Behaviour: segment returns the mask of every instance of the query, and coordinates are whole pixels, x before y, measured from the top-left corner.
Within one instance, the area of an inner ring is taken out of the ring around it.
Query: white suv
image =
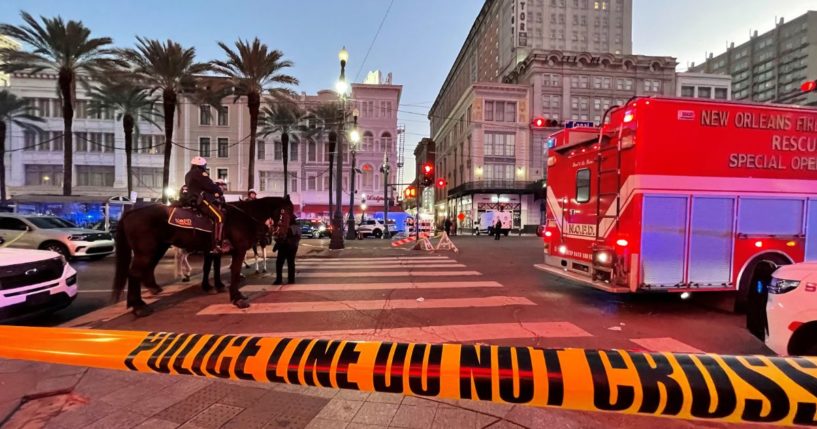
[[[77,295],[77,272],[68,264],[63,256],[51,251],[0,248],[0,320],[6,321],[59,310],[70,305]]]
[[[369,236],[373,236],[376,238],[381,238],[385,231],[385,225],[381,221],[374,219],[365,219],[362,223],[357,226],[357,233],[359,240]],[[390,230],[390,234],[394,232]]]
[[[771,283],[768,288],[769,292],[766,310],[767,314],[768,330],[765,340],[766,345],[780,355],[798,355],[817,356],[817,263],[800,263],[780,267],[773,273]]]
[[[62,219],[52,216],[46,216],[24,215],[8,213],[0,213],[0,237],[8,243],[8,247],[48,250],[56,252],[68,258],[73,257],[84,257],[99,258],[104,257],[114,252],[114,240],[110,233],[102,231],[80,228]]]

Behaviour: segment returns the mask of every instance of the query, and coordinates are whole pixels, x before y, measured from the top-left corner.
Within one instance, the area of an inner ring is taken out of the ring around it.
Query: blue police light
[[[555,138],[548,138],[547,141],[547,148],[549,149],[554,148],[556,143]]]

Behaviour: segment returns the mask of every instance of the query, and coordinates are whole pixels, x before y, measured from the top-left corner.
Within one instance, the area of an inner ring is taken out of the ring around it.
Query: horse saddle
[[[198,212],[190,208],[180,207],[172,207],[168,220],[168,223],[173,226],[188,229],[194,229],[209,233],[212,233],[214,229],[214,225],[212,220]]]

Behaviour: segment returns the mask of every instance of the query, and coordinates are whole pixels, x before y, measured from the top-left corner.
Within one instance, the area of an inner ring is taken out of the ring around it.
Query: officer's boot
[[[223,239],[223,222],[216,222],[215,225],[214,237],[215,239],[215,247],[213,253],[220,254],[226,253],[230,252],[231,248],[230,244],[228,240]]]

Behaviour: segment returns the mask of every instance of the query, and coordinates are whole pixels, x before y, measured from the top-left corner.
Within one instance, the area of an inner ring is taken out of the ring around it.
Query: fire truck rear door
[[[684,196],[669,196],[645,195],[643,202],[642,235],[641,253],[643,272],[643,284],[657,286],[672,286],[683,282],[688,198]]]

